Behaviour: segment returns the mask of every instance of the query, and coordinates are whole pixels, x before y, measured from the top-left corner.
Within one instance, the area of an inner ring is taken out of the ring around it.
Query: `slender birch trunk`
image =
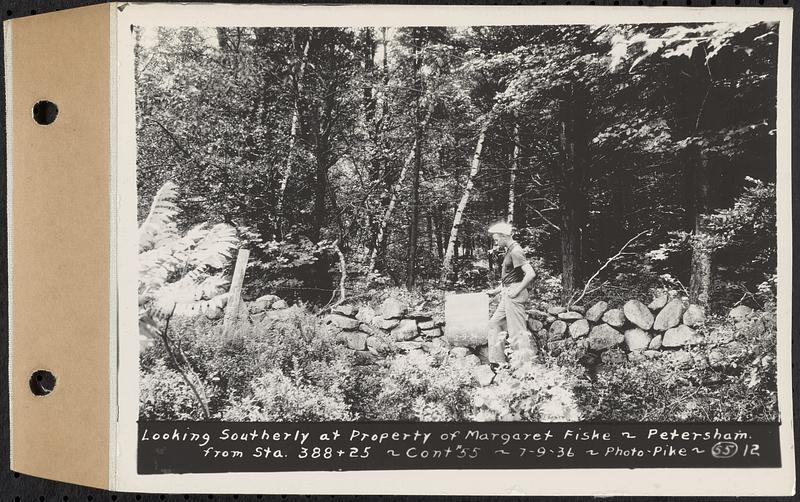
[[[447,247],[443,261],[441,277],[441,281],[445,282],[452,271],[452,262],[455,245],[465,209],[472,191],[474,184],[474,179],[480,169],[481,154],[486,134],[489,124],[488,118],[481,129],[474,153],[468,180],[463,194],[456,211]]]
[[[302,81],[305,69],[309,48],[309,39],[305,44],[299,69],[295,77],[296,93],[295,97],[291,122],[290,133],[286,164],[283,171],[280,186],[277,204],[277,223],[276,227],[278,238],[282,238],[283,210],[285,199],[285,194],[292,171],[292,162],[294,157],[296,140],[299,126],[299,105],[300,95],[302,91]]]
[[[376,240],[370,254],[369,266],[368,271],[374,271],[378,253],[386,236],[386,228],[396,205],[399,189],[403,182],[415,157],[417,146],[417,141],[415,140],[409,153],[406,157],[394,190],[392,192],[390,199],[380,223]],[[432,114],[434,106],[433,101],[429,101],[428,107],[425,118],[420,125],[421,134],[423,134]]]
[[[506,221],[510,224],[513,223],[515,208],[515,191],[516,173],[519,167],[520,145],[520,138],[519,125],[515,119],[514,130],[514,143],[513,156],[509,176],[508,216]]]

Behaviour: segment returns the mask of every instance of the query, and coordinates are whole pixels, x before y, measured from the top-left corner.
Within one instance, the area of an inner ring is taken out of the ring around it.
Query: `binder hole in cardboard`
[[[47,125],[51,124],[56,120],[58,113],[58,108],[55,103],[45,100],[43,100],[36,103],[33,108],[33,117],[36,122],[41,125]]]
[[[37,370],[32,374],[29,382],[32,393],[37,396],[46,396],[52,392],[56,383],[56,377],[50,372],[46,370]]]

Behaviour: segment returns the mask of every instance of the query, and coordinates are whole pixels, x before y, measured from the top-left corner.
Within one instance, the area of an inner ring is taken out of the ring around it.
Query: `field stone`
[[[603,316],[608,309],[608,303],[604,301],[598,301],[585,313],[585,318],[592,322],[598,322]]]
[[[368,334],[358,331],[350,331],[343,334],[347,347],[354,350],[367,350],[367,344]]]
[[[396,341],[403,341],[410,340],[418,336],[417,322],[413,319],[403,319],[395,328],[391,330],[391,333],[394,337]]]
[[[668,329],[665,333],[663,338],[662,345],[669,348],[681,347],[689,343],[694,339],[695,331],[691,328],[682,324],[680,326]]]
[[[578,320],[583,318],[583,315],[577,312],[569,311],[570,312],[565,312],[558,314],[558,319],[564,321],[570,322]]]
[[[581,314],[585,314],[586,310],[585,306],[579,305],[573,305],[569,307],[569,311],[577,312]]]
[[[475,367],[472,371],[472,375],[481,387],[485,387],[491,384],[494,379],[495,375],[490,366],[486,364]]]
[[[637,300],[630,300],[624,304],[623,309],[625,316],[629,321],[643,330],[648,330],[652,327],[654,320],[652,313],[645,305]]]
[[[537,309],[531,309],[526,312],[531,316],[537,319],[545,319],[549,316],[548,315],[547,313]]]
[[[732,318],[736,320],[741,320],[751,315],[755,311],[751,307],[744,305],[740,305],[735,307],[729,311],[728,317]]]
[[[279,299],[271,305],[271,309],[274,310],[279,310],[288,308],[288,304],[285,300]]]
[[[388,331],[393,329],[400,324],[400,319],[385,319],[379,316],[377,316],[372,319],[371,324],[376,327],[380,329]]]
[[[545,324],[548,325],[550,325],[558,319],[554,316],[548,315],[545,320]]]
[[[469,350],[465,347],[454,347],[454,348],[450,350],[450,355],[456,358],[462,358],[466,357],[469,353]]]
[[[569,325],[569,332],[572,338],[575,339],[583,337],[589,334],[590,328],[589,322],[585,319],[581,319]]]
[[[350,331],[358,329],[360,323],[358,320],[339,314],[331,314],[325,317],[325,322],[331,323],[340,328],[344,330],[350,330]]]
[[[389,297],[381,304],[380,309],[381,314],[385,319],[398,318],[402,317],[408,309],[406,305],[405,305],[397,299],[392,297]]]
[[[601,324],[592,328],[589,335],[589,347],[595,351],[602,351],[618,345],[624,342],[624,336],[611,326],[607,324]]]
[[[648,349],[653,350],[658,350],[662,348],[663,335],[659,334],[652,338],[649,344]]]
[[[438,338],[443,336],[442,328],[438,327],[434,327],[431,329],[421,330],[422,335],[427,338],[432,339]]]
[[[703,308],[695,304],[691,304],[683,314],[683,324],[692,328],[697,326],[705,322],[705,314]]]
[[[549,330],[549,338],[552,340],[559,339],[563,338],[566,332],[567,328],[567,324],[563,321],[558,320],[552,323]]]
[[[654,322],[653,329],[657,331],[665,331],[671,328],[678,326],[681,322],[684,311],[684,307],[682,301],[676,298],[670,301],[657,315]]]
[[[367,323],[361,322],[359,325],[359,330],[372,336],[377,336],[384,337],[389,336],[385,332]]]
[[[647,306],[651,311],[655,312],[661,310],[666,305],[669,300],[669,296],[666,294],[662,294],[652,300],[650,304]]]
[[[645,360],[648,358],[640,351],[633,351],[628,354],[628,360],[632,362],[640,362]]]
[[[390,346],[386,339],[381,336],[374,336],[369,336],[366,340],[366,345],[368,350],[374,354],[379,355],[387,355],[390,351]]]
[[[213,320],[219,319],[223,317],[224,313],[223,309],[219,307],[214,307],[207,310],[206,309],[205,315],[208,319]]]
[[[648,350],[650,349],[643,351],[643,355],[650,359],[655,358],[661,357],[663,353],[661,351],[655,350]]]
[[[669,362],[678,367],[685,367],[691,365],[694,361],[694,360],[690,353],[684,350],[678,350],[670,355]]]
[[[407,352],[414,350],[422,349],[424,344],[418,341],[402,341],[400,342],[395,342],[395,347],[402,351]]]
[[[610,326],[618,328],[623,326],[626,322],[626,318],[624,312],[619,309],[611,309],[604,314],[602,318],[603,321]]]
[[[430,330],[436,327],[436,323],[432,319],[427,321],[418,322],[418,327],[421,331]]]
[[[628,350],[632,352],[644,350],[648,348],[651,341],[651,337],[645,330],[638,328],[633,328],[625,331],[624,336],[625,342]]]
[[[370,323],[376,315],[376,314],[373,308],[369,306],[363,306],[358,309],[358,311],[354,317],[363,323]]]
[[[477,366],[481,365],[481,363],[480,359],[477,355],[473,354],[470,353],[463,358],[463,361],[468,365],[473,366]]]
[[[531,317],[529,317],[527,321],[527,325],[530,331],[533,332],[537,332],[543,328],[543,323],[540,321]]]
[[[349,317],[353,317],[359,311],[352,305],[338,305],[332,309],[332,313],[339,314]]]
[[[566,308],[562,306],[552,306],[547,309],[547,313],[552,316],[556,316],[561,313],[566,312]]]
[[[268,294],[269,295],[264,295],[258,298],[253,302],[251,304],[251,308],[253,312],[258,312],[266,310],[270,308],[272,304],[281,299],[277,296]]]

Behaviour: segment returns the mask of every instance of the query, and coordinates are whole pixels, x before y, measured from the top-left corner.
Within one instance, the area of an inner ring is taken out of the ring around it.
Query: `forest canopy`
[[[141,223],[155,194],[169,180],[179,187],[177,226],[184,231],[204,222],[229,224],[252,256],[244,293],[254,297],[267,292],[324,305],[344,274],[350,288],[394,285],[472,289],[496,278],[498,262],[485,229],[497,220],[511,221],[541,281],[552,277],[556,293],[568,302],[601,267],[597,284],[633,288],[656,284],[685,291],[693,304],[733,303],[741,297],[752,301],[774,289],[776,260],[775,161],[777,24],[702,24],[361,28],[136,28],[137,171]],[[603,268],[624,247],[626,252]]]

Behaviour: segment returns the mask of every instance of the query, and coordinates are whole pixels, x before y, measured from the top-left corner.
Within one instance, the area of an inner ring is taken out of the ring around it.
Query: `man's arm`
[[[525,289],[536,276],[535,272],[529,262],[525,262],[522,266],[522,270],[525,274],[521,282],[517,286],[513,286],[509,289],[508,294],[509,298],[514,298]]]

